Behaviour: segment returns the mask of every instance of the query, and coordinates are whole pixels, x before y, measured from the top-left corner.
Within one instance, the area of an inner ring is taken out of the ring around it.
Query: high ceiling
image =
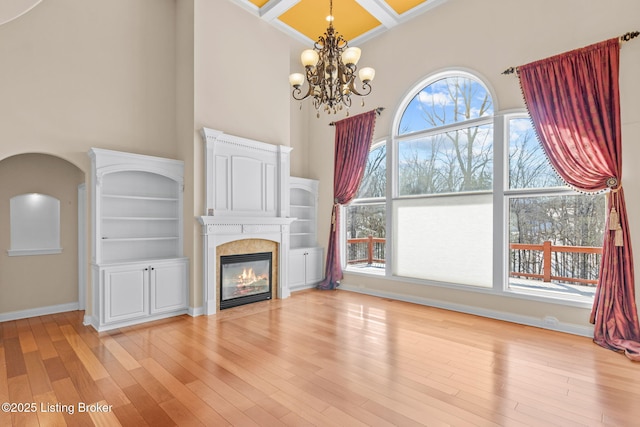
[[[380,34],[384,31],[402,23],[446,1],[447,0],[333,0],[334,28],[352,45],[366,41]],[[302,42],[306,44],[311,44],[324,33],[328,25],[326,18],[329,13],[329,0],[231,0],[262,19]]]
[[[19,17],[30,10],[42,1],[40,0],[0,0],[0,25],[1,25]]]

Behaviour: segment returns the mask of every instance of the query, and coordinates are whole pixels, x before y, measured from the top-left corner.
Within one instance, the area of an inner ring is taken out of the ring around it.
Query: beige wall
[[[564,1],[544,0],[535,2],[451,0],[401,26],[397,27],[361,46],[363,51],[360,62],[376,68],[373,92],[366,100],[366,108],[352,108],[352,114],[381,106],[386,108],[376,124],[375,139],[390,136],[396,110],[409,90],[424,78],[438,71],[459,67],[476,73],[493,89],[497,108],[502,111],[524,108],[516,76],[500,74],[505,69],[637,30],[640,5],[636,0],[618,0],[607,2],[571,0]],[[445,305],[474,307],[478,311],[495,311],[537,319],[551,315],[568,324],[588,327],[589,308],[575,308],[455,290],[396,280],[375,279],[346,274],[343,283],[366,292],[395,295],[408,299],[430,301]],[[621,83],[624,159],[624,181],[630,217],[630,225],[634,247],[640,248],[640,172],[635,165],[640,159],[640,84],[637,77],[640,66],[640,41],[636,40],[623,46],[621,54]],[[326,126],[335,116],[309,120],[309,176],[320,179],[319,241],[324,244],[328,237],[333,166],[333,129]],[[635,263],[640,262],[640,252],[636,250]]]
[[[90,161],[86,153],[91,146],[174,158],[177,154],[175,118],[175,0],[85,0],[81,1],[47,0],[19,18],[0,26],[0,56],[2,60],[2,77],[0,81],[0,160],[21,153],[47,153],[67,160],[81,169],[89,181]],[[17,289],[15,278],[4,275],[0,277],[0,290],[9,285],[5,281],[10,279],[13,287]],[[15,178],[0,182],[0,189],[13,188]],[[22,304],[6,306],[7,311],[19,310]],[[18,262],[32,265],[27,256]],[[0,300],[7,301],[4,294],[0,294]]]
[[[193,19],[183,16],[179,22],[179,37],[184,37],[179,46],[192,51],[191,74],[187,75],[188,63],[181,64],[185,71],[178,79],[180,87],[193,86],[192,97],[193,107],[191,121],[180,111],[181,122],[179,138],[180,148],[190,163],[186,168],[185,186],[194,190],[186,189],[185,196],[185,254],[191,258],[191,304],[195,309],[202,306],[202,230],[195,217],[204,214],[204,144],[200,131],[204,127],[220,130],[226,133],[280,145],[290,146],[290,105],[288,89],[289,57],[291,40],[281,32],[227,0],[178,0],[178,11],[193,8]],[[181,51],[178,56],[188,62],[188,55]],[[190,32],[192,42],[186,41]],[[178,96],[188,98],[186,93]]]
[[[89,176],[88,149],[92,146],[185,160],[185,255],[191,259],[191,305],[195,310],[201,306],[201,235],[195,217],[203,212],[203,146],[199,131],[204,126],[250,138],[293,147],[291,173],[320,180],[320,244],[327,244],[333,165],[333,128],[327,125],[337,116],[322,116],[319,120],[307,105],[300,111],[298,102],[291,102],[287,74],[298,69],[301,45],[228,0],[47,0],[19,18],[0,26],[0,52],[3,73],[0,86],[0,160],[21,153],[48,153],[69,161]],[[366,99],[366,107],[352,107],[351,115],[380,106],[387,108],[376,124],[376,138],[389,136],[397,107],[412,86],[432,72],[459,66],[479,74],[494,91],[497,108],[504,110],[523,107],[516,78],[499,74],[506,68],[636,30],[640,5],[634,0],[599,2],[541,0],[537,2],[451,0],[363,45],[362,63],[377,68],[373,94]],[[587,309],[568,309],[559,305],[514,301],[508,298],[437,288],[405,282],[365,279],[347,274],[345,282],[373,292],[395,292],[402,296],[434,299],[446,303],[477,306],[482,309],[521,312],[533,317],[553,315],[563,321],[585,325]],[[640,84],[636,78],[640,63],[640,41],[633,41],[623,47],[621,78],[625,170],[624,179],[633,233],[640,218],[640,170],[633,167],[640,154],[636,141],[640,139]],[[640,247],[640,234],[635,233],[634,246]]]
[[[78,302],[78,185],[84,182],[84,174],[78,168],[66,161],[52,156],[39,154],[23,154],[0,160],[0,314],[9,312]],[[14,196],[27,193],[39,193],[54,197],[60,201],[60,242],[63,253],[47,255],[19,256],[8,256],[7,251],[10,247],[10,219],[9,200]]]

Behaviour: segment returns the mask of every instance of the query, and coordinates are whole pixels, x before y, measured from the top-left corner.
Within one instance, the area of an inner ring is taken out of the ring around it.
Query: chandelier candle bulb
[[[356,65],[361,55],[361,51],[359,48],[355,47],[348,47],[342,54],[342,60],[345,65]]]
[[[289,76],[289,81],[292,87],[297,87],[301,86],[304,82],[304,75],[300,73],[294,73]]]
[[[304,67],[315,67],[317,64],[319,60],[319,56],[317,52],[315,50],[311,49],[307,49],[302,52],[301,57],[301,61]]]
[[[366,67],[361,69],[360,68],[359,75],[360,78],[363,83],[367,83],[373,80],[375,76],[375,70],[370,67]]]

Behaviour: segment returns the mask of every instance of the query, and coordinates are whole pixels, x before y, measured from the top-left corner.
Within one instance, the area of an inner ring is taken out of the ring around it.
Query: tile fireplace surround
[[[277,243],[278,252],[277,263],[278,279],[274,286],[274,298],[287,298],[290,294],[288,283],[289,229],[295,218],[289,218],[289,169],[290,147],[265,143],[225,134],[219,131],[204,128],[202,133],[206,147],[206,180],[205,184],[206,202],[206,214],[198,218],[202,226],[203,240],[203,306],[205,315],[215,314],[219,308],[218,282],[219,278],[218,263],[218,246],[231,242],[249,239],[261,239]]]

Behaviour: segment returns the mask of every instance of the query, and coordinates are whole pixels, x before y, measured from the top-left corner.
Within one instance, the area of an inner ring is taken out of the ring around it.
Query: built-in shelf
[[[289,271],[290,287],[292,291],[308,288],[322,280],[323,272],[323,249],[317,245],[317,215],[318,181],[302,178],[290,177],[290,216],[297,219],[291,224],[290,239],[290,267]]]
[[[92,195],[93,227],[93,264],[92,269],[93,303],[92,324],[99,331],[185,313],[187,308],[188,290],[188,260],[183,257],[182,216],[183,162],[176,160],[92,148],[89,153],[91,157],[95,184]]]

